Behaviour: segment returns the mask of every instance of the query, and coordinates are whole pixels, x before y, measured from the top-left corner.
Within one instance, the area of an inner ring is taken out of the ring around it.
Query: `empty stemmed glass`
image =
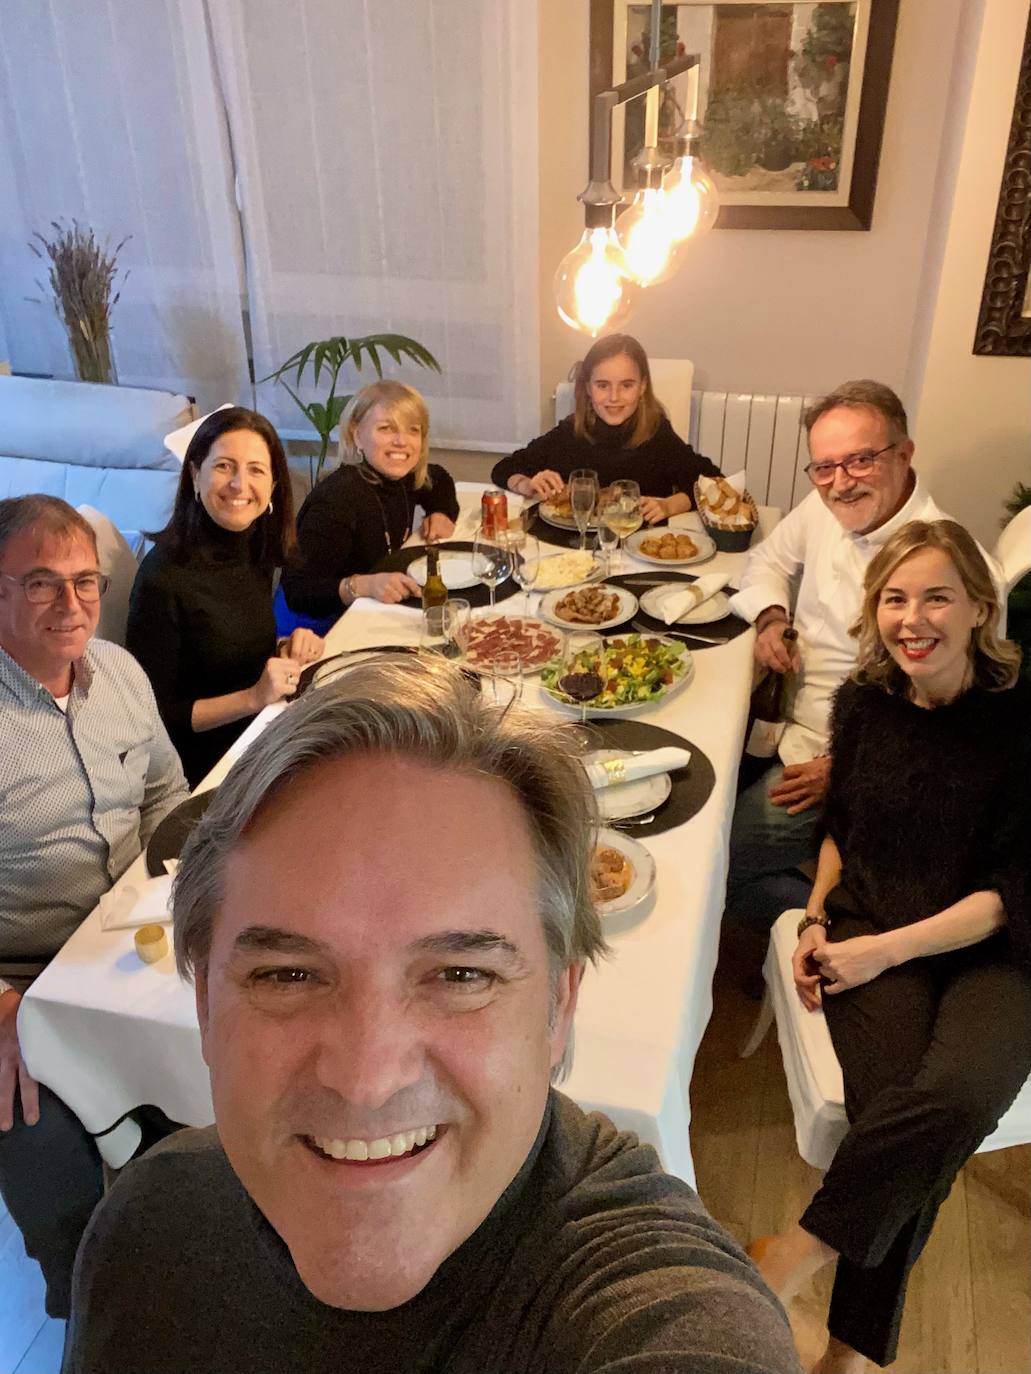
[[[495,609],[495,590],[498,583],[505,581],[512,573],[513,553],[509,541],[504,535],[497,538],[487,538],[479,534],[473,543],[472,562],[472,570],[477,579],[489,587],[490,609]]]
[[[595,545],[597,554],[602,564],[605,577],[609,576],[614,570],[615,566],[613,556],[617,550],[619,542],[619,535],[603,520],[603,513],[599,513],[598,525],[595,538]]]
[[[580,535],[580,550],[586,550],[586,534],[597,499],[599,490],[597,472],[589,469],[580,469],[572,472],[569,481],[569,495],[573,518]]]
[[[607,501],[600,514],[600,521],[617,535],[619,542],[619,551],[617,555],[618,566],[622,569],[622,550],[626,539],[642,526],[643,520],[640,503],[640,487],[636,481],[620,480],[611,484]]]
[[[540,543],[533,535],[523,535],[521,545],[513,549],[513,559],[512,576],[524,592],[525,614],[529,615],[530,605],[529,596],[537,581],[540,563]]]
[[[600,668],[605,642],[598,633],[586,631],[573,631],[565,636],[559,674],[556,685],[561,692],[581,705],[581,724],[585,723],[587,703],[599,696],[604,687],[604,681],[600,673]]]
[[[519,700],[522,694],[522,662],[520,656],[512,650],[499,650],[489,661],[488,670],[492,683],[493,698],[496,703],[500,703],[499,684],[506,683],[508,688],[507,701]]]

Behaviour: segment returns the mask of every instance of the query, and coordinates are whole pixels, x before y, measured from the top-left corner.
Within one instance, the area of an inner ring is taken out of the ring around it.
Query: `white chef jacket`
[[[833,694],[855,665],[858,644],[847,632],[860,613],[864,575],[874,555],[898,529],[912,520],[931,521],[947,518],[916,479],[912,494],[896,515],[866,535],[846,531],[815,490],[749,553],[739,592],[730,599],[731,610],[751,623],[770,605],[792,608],[802,662],[778,753],[785,764],[805,762],[828,752],[830,707]],[[1000,582],[994,562],[986,555],[996,581]]]

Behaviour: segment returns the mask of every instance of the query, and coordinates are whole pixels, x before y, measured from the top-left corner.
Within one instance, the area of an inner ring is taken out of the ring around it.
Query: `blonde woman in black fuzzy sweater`
[[[819,1267],[838,1261],[828,1321],[829,1343],[818,1374],[849,1374],[894,1360],[908,1276],[959,1169],[997,1125],[1031,1072],[1031,686],[1018,678],[1019,652],[997,636],[999,605],[988,567],[970,534],[952,521],[910,523],[889,540],[869,566],[859,624],[859,668],[837,693],[832,720],[831,775],[819,867],[794,957],[796,989],[808,1010],[823,1008],[843,1074],[850,1130],[801,1221],[788,1232],[756,1242],[751,1250],[764,1276],[785,1303]]]

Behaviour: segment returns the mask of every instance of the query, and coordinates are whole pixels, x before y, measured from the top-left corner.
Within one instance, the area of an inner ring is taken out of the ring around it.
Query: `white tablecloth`
[[[728,839],[751,680],[751,631],[726,644],[696,653],[694,681],[670,700],[638,717],[682,734],[709,756],[716,773],[715,789],[700,812],[682,827],[643,841],[657,860],[657,890],[651,906],[607,926],[613,955],[585,977],[576,1018],[574,1066],[563,1089],[588,1109],[598,1108],[657,1148],[667,1169],[693,1183],[689,1139],[689,1087],[695,1055],[709,1017],[726,873]],[[192,989],[178,979],[171,954],[154,965],[143,965],[134,952],[133,930],[102,931],[99,912],[91,913],[22,1000],[18,1034],[29,1071],[65,1100],[92,1133],[105,1132],[139,1104],[156,1104],[171,1118],[195,1126],[213,1120],[207,1072],[202,1059]],[[360,599],[341,619],[328,636],[327,653],[358,646],[419,641],[420,612]],[[215,785],[282,706],[263,711],[200,787]],[[138,1137],[129,1125],[99,1140],[103,1154],[115,1166],[129,1157]],[[460,483],[463,516],[455,537],[467,537],[482,487]],[[739,572],[744,556],[719,554],[703,571]],[[554,712],[530,678],[523,698]],[[139,881],[146,874],[142,855],[119,882]],[[767,534],[780,512],[763,510],[760,527]]]

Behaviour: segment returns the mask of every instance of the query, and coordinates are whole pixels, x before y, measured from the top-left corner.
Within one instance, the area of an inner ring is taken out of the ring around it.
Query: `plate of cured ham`
[[[561,653],[562,637],[557,630],[533,617],[494,614],[472,620],[467,633],[463,666],[478,671],[489,671],[491,664],[499,655],[513,653],[518,656],[524,673],[536,673]]]

